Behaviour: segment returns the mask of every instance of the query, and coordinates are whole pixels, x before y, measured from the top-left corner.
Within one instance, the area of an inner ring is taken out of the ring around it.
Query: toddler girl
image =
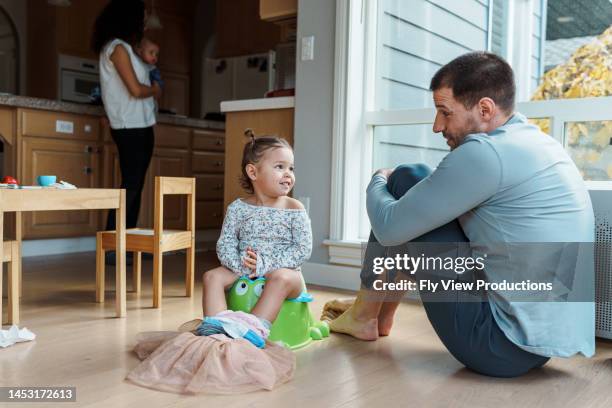
[[[310,220],[302,204],[288,195],[295,183],[293,150],[284,139],[276,137],[257,137],[248,129],[246,133],[250,139],[243,149],[241,185],[251,195],[245,199],[237,199],[228,206],[220,237],[217,243],[217,255],[222,265],[203,274],[203,310],[205,318],[197,333],[205,335],[223,332],[219,327],[219,322],[227,322],[228,314],[225,293],[241,276],[266,278],[265,289],[251,313],[255,316],[238,316],[236,320],[261,326],[255,333],[265,338],[285,299],[298,297],[304,288],[300,267],[310,256],[312,248],[312,238]]]

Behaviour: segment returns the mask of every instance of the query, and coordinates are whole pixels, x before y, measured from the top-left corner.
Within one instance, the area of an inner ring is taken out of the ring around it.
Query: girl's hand
[[[256,273],[257,259],[257,255],[255,251],[254,251],[249,247],[247,247],[246,251],[246,255],[243,259],[243,265],[253,271],[249,276],[250,279],[257,276]]]

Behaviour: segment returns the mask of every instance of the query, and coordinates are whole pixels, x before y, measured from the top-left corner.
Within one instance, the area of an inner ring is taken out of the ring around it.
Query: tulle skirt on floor
[[[268,342],[264,349],[258,349],[244,339],[231,339],[223,335],[197,336],[190,332],[147,332],[138,334],[137,345],[134,350],[142,362],[127,375],[126,379],[137,385],[157,390],[180,393],[203,393],[226,394],[244,393],[262,389],[271,390],[276,386],[290,380],[293,376],[296,364],[294,354],[284,347]]]

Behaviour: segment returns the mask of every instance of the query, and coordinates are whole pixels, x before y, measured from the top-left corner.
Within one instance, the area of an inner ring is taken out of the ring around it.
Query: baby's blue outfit
[[[237,199],[228,206],[220,237],[217,243],[217,255],[222,265],[240,275],[248,275],[253,272],[242,263],[248,246],[257,253],[257,263],[256,272],[257,276],[263,276],[272,271],[282,268],[294,269],[299,271],[302,264],[309,259],[312,249],[312,236],[310,220],[307,213],[304,209],[283,209],[252,205],[245,202],[241,199]]]

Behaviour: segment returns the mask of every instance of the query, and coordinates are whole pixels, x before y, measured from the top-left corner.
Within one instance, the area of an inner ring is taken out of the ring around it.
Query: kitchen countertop
[[[18,108],[26,108],[78,114],[101,116],[105,114],[103,107],[99,106],[66,102],[39,98],[15,95],[0,94],[0,106],[6,106]],[[196,128],[224,130],[226,123],[215,121],[211,121],[187,117],[178,115],[157,114],[157,123]]]
[[[249,111],[260,110],[267,110],[280,109],[293,108],[295,104],[295,97],[291,96],[289,97],[283,97],[267,98],[243,100],[229,101],[221,102],[221,111],[224,112]]]

